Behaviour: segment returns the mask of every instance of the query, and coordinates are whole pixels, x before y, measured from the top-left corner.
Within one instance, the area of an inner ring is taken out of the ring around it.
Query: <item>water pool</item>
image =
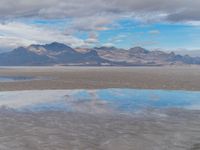
[[[16,91],[0,92],[0,106],[5,107],[17,109],[45,110],[53,109],[56,110],[77,110],[81,111],[82,110],[87,111],[91,110],[102,111],[111,110],[126,111],[130,112],[142,109],[154,109],[177,108],[185,109],[200,110],[200,92],[190,91],[181,91],[159,90],[133,89],[100,89],[98,90],[45,90],[39,91],[35,90],[29,91]]]

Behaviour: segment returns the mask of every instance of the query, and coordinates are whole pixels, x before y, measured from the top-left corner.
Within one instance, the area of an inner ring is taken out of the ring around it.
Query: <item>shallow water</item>
[[[46,77],[37,77],[23,76],[0,76],[0,82],[12,82],[25,81],[40,80],[47,80],[52,78]]]
[[[76,110],[83,110],[88,108],[93,109],[106,109],[103,111],[109,110],[125,112],[132,112],[144,109],[163,109],[178,108],[185,109],[200,110],[200,92],[188,91],[178,91],[156,90],[150,90],[128,89],[101,89],[99,90],[54,90],[32,91],[26,91],[4,92],[0,92],[0,106],[3,106],[18,109],[29,109],[33,111],[40,110],[63,110],[67,111]]]
[[[180,91],[148,90],[126,89],[103,89],[101,90],[55,90],[33,91],[28,91],[0,92],[0,126],[0,149],[5,150],[15,149],[16,150],[81,150],[169,150],[200,150],[200,108],[199,102],[200,92]]]

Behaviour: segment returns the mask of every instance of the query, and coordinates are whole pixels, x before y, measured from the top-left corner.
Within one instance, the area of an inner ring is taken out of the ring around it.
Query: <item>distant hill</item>
[[[0,54],[0,65],[3,66],[27,66],[32,65],[30,66],[55,65],[103,65],[110,64],[110,61],[104,59],[99,56],[96,51],[92,50],[88,52],[84,53],[81,53],[76,51],[70,47],[66,45],[60,43],[54,42],[54,43],[43,45],[31,45],[28,47],[20,47],[10,52]]]
[[[57,65],[93,66],[152,66],[173,65],[196,64],[200,64],[200,57],[191,57],[188,55],[176,55],[174,52],[168,53],[161,51],[149,51],[141,47],[136,47],[126,50],[113,47],[97,47],[90,49],[85,49],[82,52],[80,48],[76,50],[66,45],[61,43],[54,42],[49,44],[43,45],[31,45],[27,47],[21,47],[17,48],[10,52],[5,52],[0,54],[0,65],[3,66],[46,66]]]
[[[181,49],[183,50],[175,50],[174,52],[177,54],[184,55],[188,55],[192,57],[200,57],[200,50],[187,50]]]
[[[141,65],[145,66],[154,65],[175,65],[194,64],[200,64],[200,57],[192,57],[188,55],[182,55],[176,54],[173,52],[166,52],[157,50],[153,51],[149,51],[141,47],[136,47],[128,49],[128,50],[111,47],[100,47],[98,48],[94,48],[93,50],[97,51],[99,55],[100,56],[105,59],[112,61],[122,62],[126,62],[127,64],[134,65]]]

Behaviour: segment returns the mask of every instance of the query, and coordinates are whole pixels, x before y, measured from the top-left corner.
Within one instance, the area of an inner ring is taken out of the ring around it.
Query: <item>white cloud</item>
[[[39,26],[31,25],[26,24],[17,22],[9,22],[11,23],[1,24],[0,25],[0,39],[1,49],[4,48],[9,49],[15,48],[19,46],[27,46],[31,44],[40,44],[49,43],[55,41],[64,43],[74,47],[86,46],[90,46],[89,43],[83,40],[70,35],[66,35],[62,32],[58,30],[55,30],[49,29],[46,27],[44,28]]]
[[[108,15],[110,16],[103,16],[97,15],[99,16],[92,16],[81,18],[76,18],[72,20],[71,27],[73,29],[76,31],[84,31],[88,32],[95,31],[100,31],[109,30],[109,29],[108,25],[112,23],[113,23],[113,22],[116,18],[116,16]]]
[[[91,32],[89,35],[88,39],[85,40],[85,42],[91,44],[95,44],[99,42],[98,38],[98,34],[94,32]]]
[[[105,43],[101,46],[110,47],[116,46],[112,43]]]
[[[200,26],[200,21],[188,21],[183,23],[186,23],[184,24],[195,26]]]
[[[148,33],[153,35],[160,34],[160,31],[158,30],[150,30]]]

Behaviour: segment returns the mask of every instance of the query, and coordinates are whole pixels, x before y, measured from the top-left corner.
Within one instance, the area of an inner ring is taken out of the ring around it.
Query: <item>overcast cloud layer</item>
[[[51,18],[55,18],[78,17],[85,17],[99,15],[103,14],[114,15],[122,16],[128,14],[133,16],[131,17],[135,17],[148,18],[145,16],[155,16],[154,20],[155,19],[165,19],[169,21],[200,21],[200,10],[199,8],[200,4],[200,0],[192,0],[194,1],[186,0],[122,0],[78,0],[14,0],[16,1],[10,0],[0,0],[0,17],[4,19],[10,17],[10,18],[14,17],[32,17]]]
[[[84,45],[89,46],[95,43],[98,43],[97,38],[97,32],[102,31],[109,30],[115,21],[125,18],[147,23],[150,22],[185,23],[196,25],[199,25],[200,19],[200,0],[189,1],[191,0],[0,0],[0,20],[2,23],[0,26],[0,43],[6,45],[3,47],[16,47],[16,45],[27,45],[31,43],[43,43],[52,41],[50,36],[55,35],[53,38],[57,41],[63,42],[67,44],[69,43],[73,46],[82,46]],[[66,27],[65,33],[56,30],[52,31],[49,29],[36,26],[22,22],[18,22],[19,19],[43,19],[47,20],[58,19],[67,19],[71,20],[70,25]],[[74,37],[74,32],[81,31],[88,32],[89,36],[86,40]],[[44,33],[43,38],[37,36],[42,32]],[[30,33],[28,35],[20,32]],[[154,31],[154,33],[159,33],[159,31]],[[10,41],[15,41],[11,43]]]

